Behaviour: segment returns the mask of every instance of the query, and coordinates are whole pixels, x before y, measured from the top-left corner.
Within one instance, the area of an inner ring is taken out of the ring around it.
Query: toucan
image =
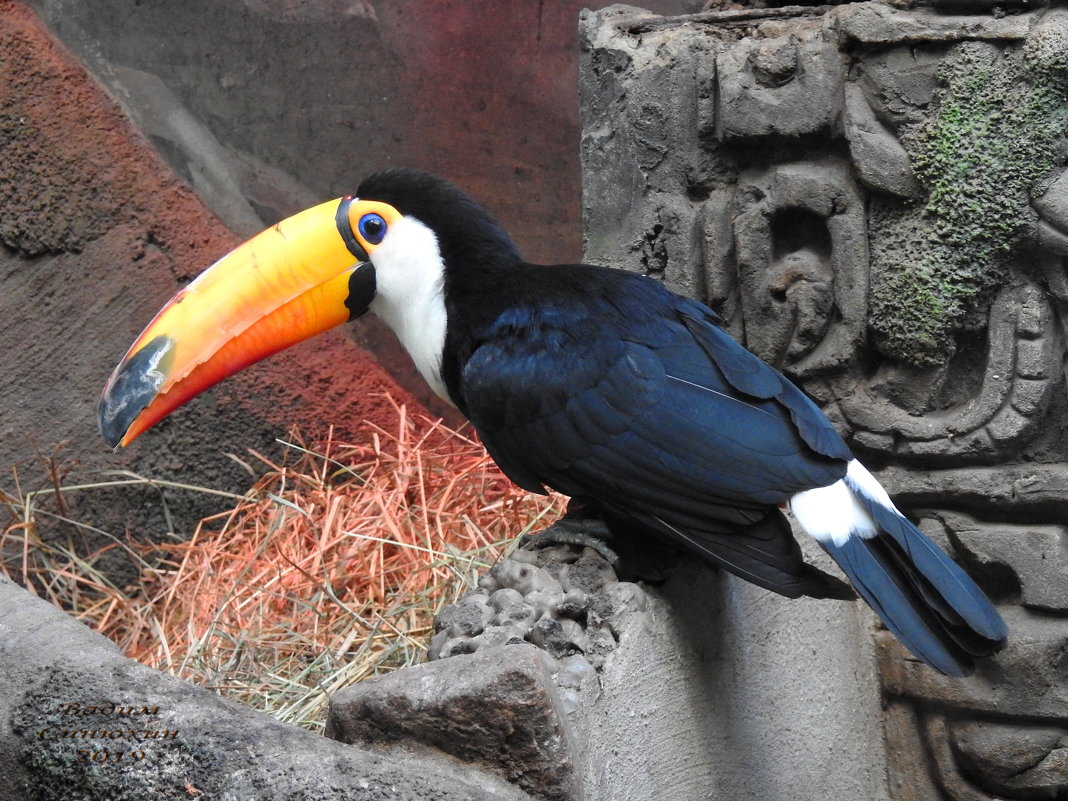
[[[324,203],[279,222],[227,255],[178,292],[145,329],[110,376],[99,403],[100,432],[115,447],[126,445],[180,405],[240,368],[371,310],[393,330],[432,390],[469,418],[492,458],[512,481],[531,492],[558,491],[597,511],[607,525],[669,540],[684,551],[786,597],[855,598],[847,583],[805,562],[784,510],[831,555],[856,591],[915,657],[943,674],[962,676],[1007,644],[1007,628],[995,607],[969,575],[903,515],[814,402],[792,382],[730,337],[714,310],[634,271],[584,264],[540,265],[526,262],[507,233],[479,204],[453,184],[420,171],[393,169],[370,175],[352,195]]]

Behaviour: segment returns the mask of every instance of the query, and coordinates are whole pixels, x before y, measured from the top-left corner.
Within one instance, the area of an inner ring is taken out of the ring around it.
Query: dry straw
[[[268,711],[283,720],[314,728],[321,726],[327,694],[347,684],[422,660],[435,612],[471,587],[478,572],[487,569],[521,533],[548,525],[562,510],[561,498],[538,496],[518,489],[502,475],[475,439],[440,422],[410,415],[395,403],[395,424],[390,431],[367,424],[360,444],[327,440],[307,447],[294,434],[286,444],[292,464],[277,463],[253,452],[263,476],[230,510],[203,520],[188,540],[160,544],[101,532],[110,542],[93,554],[78,554],[74,543],[43,542],[36,525],[43,514],[89,529],[67,516],[64,495],[104,488],[151,485],[170,492],[206,490],[129,475],[100,483],[63,486],[53,466],[48,489],[0,495],[12,518],[0,538],[3,571],[115,641],[131,657]],[[98,567],[101,558],[121,550],[136,564],[141,581],[133,587],[118,588]]]

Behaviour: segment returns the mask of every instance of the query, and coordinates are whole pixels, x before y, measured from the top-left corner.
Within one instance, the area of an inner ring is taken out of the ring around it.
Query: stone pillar
[[[1001,608],[1012,629],[1009,650],[966,681],[946,679],[915,663],[885,631],[875,633],[878,683],[886,711],[867,722],[885,734],[890,797],[904,799],[1062,798],[1068,791],[1068,438],[1064,366],[1068,303],[1068,188],[1063,147],[1068,117],[1068,11],[1029,3],[933,3],[906,9],[872,1],[831,7],[745,8],[663,19],[624,5],[586,16],[582,25],[583,157],[586,260],[644,272],[713,305],[744,344],[799,382],[821,404],[903,508],[970,571]],[[760,598],[778,622],[758,634],[748,631],[751,611],[729,601],[758,592],[736,588],[716,599],[709,614],[735,661],[779,636],[776,647],[735,675],[728,704],[763,697],[762,684],[839,632],[847,613],[822,611],[811,621],[790,602]],[[717,719],[737,742],[783,736],[775,716],[737,719]],[[819,701],[855,725],[845,697],[828,689]],[[815,671],[799,694],[833,686],[841,677]],[[865,645],[837,656],[863,677]],[[867,749],[856,767],[881,771],[879,749]],[[687,681],[706,682],[723,664],[709,664]],[[838,741],[853,743],[858,733],[842,730]],[[824,797],[874,797],[836,791]]]

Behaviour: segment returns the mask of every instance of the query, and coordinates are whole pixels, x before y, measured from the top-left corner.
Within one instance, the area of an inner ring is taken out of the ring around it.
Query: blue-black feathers
[[[847,478],[847,484],[875,522],[880,533],[872,538],[852,537],[840,545],[829,542],[821,543],[844,571],[857,591],[874,609],[886,625],[910,651],[928,664],[949,675],[966,675],[974,669],[976,657],[987,656],[1004,647],[1009,632],[998,612],[971,578],[934,543],[898,512],[885,506]]]
[[[471,328],[454,387],[458,404],[474,423],[492,456],[510,477],[528,490],[548,486],[567,494],[593,498],[608,513],[637,523],[760,585],[790,596],[846,597],[852,594],[840,583],[805,563],[777,506],[802,489],[833,483],[844,476],[846,447],[815,406],[780,375],[725,335],[710,310],[671,294],[656,282],[639,276],[582,265],[547,267],[522,265],[510,272],[506,307]]]
[[[448,321],[440,374],[451,399],[471,420],[492,456],[511,479],[533,492],[548,487],[593,503],[610,520],[666,538],[752,582],[788,596],[853,597],[847,585],[805,563],[780,510],[796,493],[845,482],[879,532],[868,538],[853,536],[822,543],[885,623],[918,657],[944,673],[961,674],[1005,643],[1006,629],[994,607],[965,573],[905,519],[846,476],[853,455],[823,413],[791,382],[731,339],[708,307],[673,294],[655,281],[631,273],[586,265],[539,266],[523,262],[514,244],[492,218],[460,190],[436,178],[409,171],[388,171],[366,180],[358,196],[386,201],[434,230],[445,267],[443,292]],[[847,493],[848,513],[857,513]]]

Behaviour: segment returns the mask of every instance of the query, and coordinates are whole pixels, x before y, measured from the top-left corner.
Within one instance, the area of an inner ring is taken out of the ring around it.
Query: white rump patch
[[[801,526],[807,533],[819,541],[842,545],[852,536],[868,538],[876,535],[879,531],[870,517],[844,479],[827,486],[804,491],[791,497],[788,505]],[[900,515],[885,490],[858,460],[852,459],[847,465],[847,477],[864,495]]]

